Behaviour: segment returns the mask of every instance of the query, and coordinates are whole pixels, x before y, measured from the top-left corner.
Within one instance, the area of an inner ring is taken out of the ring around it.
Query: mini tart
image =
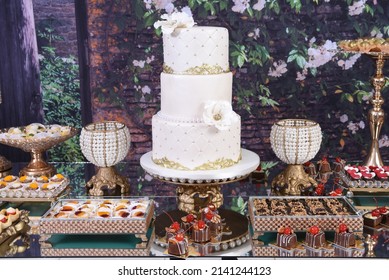
[[[48,183],[49,181],[48,177],[46,176],[41,176],[36,179],[36,180],[41,183]]]
[[[0,224],[3,223],[3,224],[7,223],[8,219],[8,217],[6,215],[2,214],[0,214]]]
[[[106,208],[111,209],[114,207],[112,206],[114,205],[110,204],[101,203],[99,206],[99,208]]]
[[[91,204],[85,204],[81,206],[78,210],[81,210],[87,212],[91,212],[95,210],[95,206],[94,206]]]
[[[119,204],[115,207],[115,211],[124,210],[122,209],[127,209],[127,205],[125,204]]]
[[[88,218],[89,216],[89,215],[86,211],[78,210],[76,212],[75,210],[74,217],[77,218]]]
[[[23,183],[31,183],[33,179],[32,177],[28,176],[21,176],[19,179],[20,182]]]
[[[101,203],[103,204],[110,205],[114,203],[110,200],[105,200]]]
[[[21,183],[17,182],[15,182],[9,185],[10,190],[11,189],[19,189],[23,187]]]
[[[61,182],[66,178],[61,174],[57,174],[55,175],[49,179],[51,180],[49,181],[57,182]]]
[[[8,182],[12,182],[16,180],[18,178],[15,176],[9,175],[3,178],[4,181],[10,183]]]
[[[46,191],[54,189],[56,186],[57,185],[49,183],[44,183],[41,187],[41,189],[42,191]]]
[[[71,205],[67,204],[63,206],[62,206],[60,211],[67,212],[71,212],[75,210],[75,209],[74,205]]]
[[[131,211],[131,217],[134,218],[143,218],[145,214],[146,213],[142,210],[138,210],[138,209],[134,211]]]
[[[135,203],[133,204],[132,204],[128,207],[132,210],[139,209],[146,209],[146,205],[141,203]]]
[[[69,217],[69,213],[61,211],[59,212],[54,215],[54,218],[67,218]]]
[[[97,216],[103,218],[107,218],[111,217],[111,209],[106,207],[100,207],[97,211]]]
[[[0,183],[0,189],[2,189],[6,188],[8,184],[6,182],[2,181]]]
[[[130,212],[124,210],[120,210],[120,211],[115,212],[115,216],[117,217],[126,218],[130,216]]]
[[[39,187],[38,183],[34,182],[33,182],[29,184],[28,188],[32,190],[37,190]]]

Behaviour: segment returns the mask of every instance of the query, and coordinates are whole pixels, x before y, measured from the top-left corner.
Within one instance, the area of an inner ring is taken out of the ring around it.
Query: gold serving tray
[[[272,197],[264,196],[259,196],[257,197],[250,197],[249,202],[249,214],[251,223],[255,232],[277,232],[280,227],[285,226],[289,226],[295,231],[304,231],[313,225],[317,225],[324,231],[332,231],[337,228],[340,222],[346,223],[350,231],[359,232],[363,231],[363,218],[361,213],[351,204],[347,198],[343,196],[337,197],[323,196],[311,197],[289,196]],[[344,206],[348,208],[351,214],[347,215],[316,215],[294,216],[289,214],[277,216],[271,215],[255,215],[254,199],[265,199],[270,202],[274,200],[284,201],[292,199],[297,199],[302,201],[315,200],[321,201],[324,199],[335,199],[341,202]]]
[[[153,201],[146,198],[138,199],[140,198],[100,199],[61,199],[55,203],[41,219],[40,222],[40,229],[41,235],[62,234],[145,234],[149,227],[154,214],[154,205]],[[72,216],[71,211],[68,218],[56,218],[54,214],[58,213],[61,207],[69,203],[76,203],[76,208],[87,201],[97,205],[102,204],[109,200],[114,205],[125,200],[135,203],[142,200],[147,204],[146,207],[144,217],[128,217],[124,218],[111,216],[106,218],[98,217],[95,212],[91,212],[91,217],[83,218]]]
[[[70,180],[68,178],[64,178],[63,182],[58,182],[58,186],[51,190],[41,190],[41,187],[44,183],[37,182],[38,186],[38,189],[34,190],[29,189],[28,186],[31,183],[21,183],[22,187],[19,189],[12,189],[11,186],[13,182],[8,184],[8,186],[0,190],[0,200],[7,202],[53,202],[57,200],[61,196],[70,191],[70,187],[69,184]],[[20,183],[18,178],[15,182]]]

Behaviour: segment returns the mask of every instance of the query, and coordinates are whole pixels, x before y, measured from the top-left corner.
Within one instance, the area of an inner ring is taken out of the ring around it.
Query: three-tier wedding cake
[[[152,119],[152,159],[154,163],[168,168],[182,170],[211,170],[229,167],[239,162],[241,158],[240,136],[241,126],[240,117],[232,109],[232,74],[229,69],[229,47],[228,30],[220,27],[210,27],[194,26],[193,20],[184,13],[173,13],[162,18],[166,21],[160,21],[155,24],[156,27],[162,26],[163,38],[164,64],[161,76],[161,110]]]

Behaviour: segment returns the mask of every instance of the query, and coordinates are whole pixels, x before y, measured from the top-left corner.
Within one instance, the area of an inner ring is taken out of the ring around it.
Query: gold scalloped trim
[[[238,163],[241,160],[242,156],[240,155],[238,159],[239,160],[226,159],[222,158],[212,162],[208,162],[196,167],[193,169],[188,168],[177,162],[172,161],[165,157],[160,159],[152,159],[155,164],[171,169],[188,171],[193,170],[191,171],[196,171],[203,170],[201,171],[210,170],[221,169],[226,168]]]
[[[163,72],[169,74],[191,75],[209,75],[227,73],[229,72],[229,69],[225,70],[220,66],[218,65],[213,65],[203,64],[200,66],[192,67],[180,73],[178,72],[174,72],[173,68],[165,64],[163,66]]]
[[[389,37],[388,39],[378,38],[359,38],[361,39],[349,40],[343,40],[338,42],[338,46],[341,48],[346,51],[359,52],[364,53],[375,52],[379,53],[381,52],[387,54],[389,53]]]

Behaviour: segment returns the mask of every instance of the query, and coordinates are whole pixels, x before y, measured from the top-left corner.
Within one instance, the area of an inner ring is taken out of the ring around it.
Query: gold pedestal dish
[[[11,174],[12,164],[12,163],[3,156],[0,156],[0,178],[4,177]]]
[[[0,131],[1,138],[0,139],[0,143],[20,149],[31,154],[31,160],[27,166],[20,171],[20,176],[24,175],[37,177],[42,175],[50,177],[54,175],[56,172],[55,168],[44,160],[43,154],[49,149],[69,139],[78,133],[77,129],[70,127],[66,134],[47,134],[43,137],[30,136],[27,132],[23,134],[27,127],[10,128],[4,129]],[[12,129],[16,129],[21,132],[19,137],[12,137],[12,133],[8,132]],[[49,130],[52,126],[49,125],[45,128]]]

